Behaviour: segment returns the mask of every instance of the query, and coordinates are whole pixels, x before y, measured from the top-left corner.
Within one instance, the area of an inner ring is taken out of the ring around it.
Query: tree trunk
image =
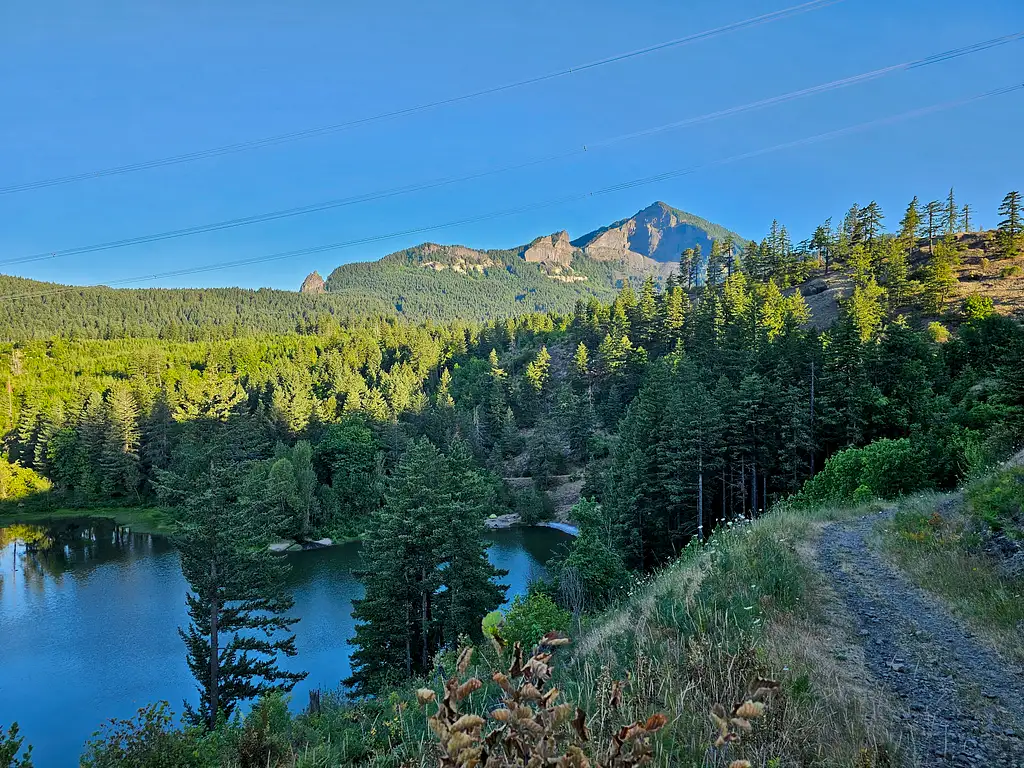
[[[811,367],[810,400],[810,426],[809,430],[810,452],[810,476],[815,475],[815,438],[814,434],[815,408],[815,362],[812,360]]]
[[[727,519],[727,493],[726,470],[723,465],[722,476],[722,523]]]
[[[429,668],[428,631],[429,609],[428,595],[426,589],[426,581],[427,583],[425,568],[421,572],[422,583],[421,584],[421,606],[422,610],[421,623],[421,635],[422,639],[421,658],[422,669],[425,673]]]
[[[741,460],[741,471],[740,473],[741,477],[740,481],[741,491],[741,516],[746,516],[746,499],[747,495],[746,478],[746,471],[745,460]]]
[[[699,540],[703,541],[703,469],[702,454],[698,459],[698,536]]]
[[[412,638],[411,632],[409,631],[411,622],[411,607],[409,603],[406,603],[406,649],[406,669],[408,677],[412,677],[412,648],[411,644]]]
[[[212,592],[210,606],[210,677],[208,686],[209,704],[209,713],[210,721],[207,725],[211,728],[216,727],[219,705],[219,632],[218,627],[219,611],[218,588],[216,561],[211,559],[211,574]]]
[[[758,516],[758,492],[757,471],[756,460],[752,464],[752,480],[751,484],[752,498],[752,508],[751,517],[754,518]]]

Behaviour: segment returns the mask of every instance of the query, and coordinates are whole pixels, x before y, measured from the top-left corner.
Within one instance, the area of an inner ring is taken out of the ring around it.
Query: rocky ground
[[[907,577],[881,559],[867,544],[879,516],[873,515],[849,522],[832,524],[824,531],[817,562],[854,618],[858,642],[862,645],[867,668],[880,689],[896,702],[902,722],[904,749],[912,765],[1009,766],[1024,768],[1024,670],[1007,662],[981,638],[970,631],[937,600],[911,583]]]

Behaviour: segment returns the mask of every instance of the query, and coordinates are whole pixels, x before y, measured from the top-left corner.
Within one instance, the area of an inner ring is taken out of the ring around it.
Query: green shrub
[[[31,469],[25,468],[16,463],[10,463],[5,457],[0,457],[0,500],[17,500],[51,490],[51,484],[49,480]]]
[[[968,489],[967,496],[972,512],[994,530],[1002,532],[1015,539],[1024,539],[1024,466],[997,472],[975,483]]]
[[[989,316],[994,313],[993,301],[991,297],[984,297],[978,294],[972,294],[964,299],[964,313],[967,318],[971,320],[980,320]]]
[[[851,448],[839,452],[828,459],[820,472],[805,482],[799,495],[801,499],[814,503],[842,502],[852,500],[856,491],[861,484],[859,480],[863,465],[861,449]]]
[[[166,701],[139,709],[134,719],[108,721],[88,744],[81,760],[81,768],[117,768],[121,766],[131,766],[135,768],[180,768],[199,765],[198,757],[190,742],[183,733],[172,726],[172,714]]]
[[[484,616],[482,623],[482,631],[485,636],[493,636],[499,634],[499,628],[503,617],[500,611],[492,611]]]
[[[798,496],[798,500],[807,503],[829,503],[860,502],[876,498],[889,499],[918,490],[928,485],[929,477],[920,453],[908,438],[884,439],[877,440],[861,448],[848,448],[832,456],[818,474],[806,481]]]
[[[1003,267],[1000,272],[1000,277],[1004,278],[1015,277],[1024,273],[1024,268],[1017,264],[1012,264]]]
[[[936,343],[945,343],[950,339],[951,335],[948,329],[941,323],[937,321],[933,321],[928,324],[927,329],[930,338]]]
[[[885,499],[891,499],[921,489],[927,484],[928,478],[920,456],[914,445],[908,438],[895,440],[883,439],[874,441],[861,449],[863,465],[861,476],[861,484],[867,487],[872,495]]]
[[[520,642],[524,648],[531,648],[549,631],[566,631],[569,627],[571,619],[569,612],[559,608],[549,596],[539,592],[531,591],[528,597],[516,596],[504,619],[500,632],[501,636],[509,643]]]
[[[569,516],[580,526],[579,534],[562,554],[553,558],[548,567],[552,575],[553,591],[560,605],[576,614],[604,609],[629,583],[629,575],[620,555],[608,544],[608,533],[601,505],[592,500],[582,499],[573,508]]]

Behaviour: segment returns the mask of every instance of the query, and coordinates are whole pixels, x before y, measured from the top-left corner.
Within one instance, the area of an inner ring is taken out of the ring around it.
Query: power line
[[[253,265],[342,249],[395,238],[424,233],[495,219],[633,188],[687,175],[711,168],[761,156],[775,152],[808,145],[962,106],[982,100],[1023,90],[1023,83],[988,91],[969,97],[913,110],[892,116],[881,118],[791,141],[608,186],[595,190],[451,221],[356,239],[276,253],[269,255],[175,270],[143,276],[121,279],[91,287],[105,287],[130,284]],[[0,297],[4,301],[40,298],[83,290],[84,286],[68,286],[48,291]]]
[[[299,216],[451,185],[532,167],[584,154],[588,148],[601,148],[670,130],[674,130],[735,115],[866,82],[898,72],[911,70],[972,54],[1024,38],[1024,30],[935,54],[924,58],[901,63],[737,106],[585,144],[581,148],[492,169],[342,198],[199,225],[14,258],[0,260],[0,266],[14,265],[116,249]]]
[[[306,129],[145,161],[0,187],[0,194],[8,194],[179,164],[316,137],[371,123],[418,113],[563,77],[650,54],[658,51],[681,46],[780,20],[836,4],[843,0],[811,0],[803,3],[722,26],[557,71],[467,93],[344,122]]]

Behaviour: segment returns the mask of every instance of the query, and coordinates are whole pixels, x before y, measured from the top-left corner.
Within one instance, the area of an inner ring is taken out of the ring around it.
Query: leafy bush
[[[891,499],[920,489],[928,483],[928,477],[920,456],[912,442],[907,438],[896,440],[883,439],[875,441],[862,448],[863,465],[860,484],[866,486],[873,495],[885,499]]]
[[[967,318],[973,320],[979,320],[989,316],[994,313],[993,301],[991,297],[984,297],[978,294],[972,294],[964,299],[964,313]]]
[[[950,339],[951,335],[948,329],[941,323],[937,321],[933,321],[928,324],[927,329],[930,338],[937,343],[945,343]]]
[[[973,513],[995,531],[1003,532],[1011,538],[1024,540],[1024,466],[995,473],[975,483],[968,489],[967,496]]]
[[[135,717],[127,720],[110,719],[86,746],[86,751],[81,760],[81,768],[115,768],[127,766],[134,768],[181,768],[200,765],[190,739],[172,726],[172,714],[166,701],[140,708]]]
[[[851,448],[841,451],[830,458],[820,472],[805,483],[798,496],[798,500],[808,503],[839,503],[877,498],[889,499],[921,489],[929,484],[929,477],[920,453],[909,438],[883,439],[877,440],[861,448]]]
[[[1011,264],[1002,268],[1000,272],[1000,277],[1003,278],[1015,277],[1024,273],[1024,268],[1017,264]]]
[[[23,467],[17,463],[11,463],[5,457],[0,457],[0,500],[18,500],[36,494],[43,493],[50,490],[52,486],[49,480],[30,469]]]
[[[500,631],[501,637],[511,644],[519,641],[524,648],[532,648],[546,633],[554,631],[566,631],[572,618],[568,612],[558,607],[548,595],[532,590],[528,597],[516,596],[502,624]]]
[[[492,611],[484,616],[482,623],[482,631],[485,636],[494,636],[499,634],[499,628],[503,617],[500,611]]]

